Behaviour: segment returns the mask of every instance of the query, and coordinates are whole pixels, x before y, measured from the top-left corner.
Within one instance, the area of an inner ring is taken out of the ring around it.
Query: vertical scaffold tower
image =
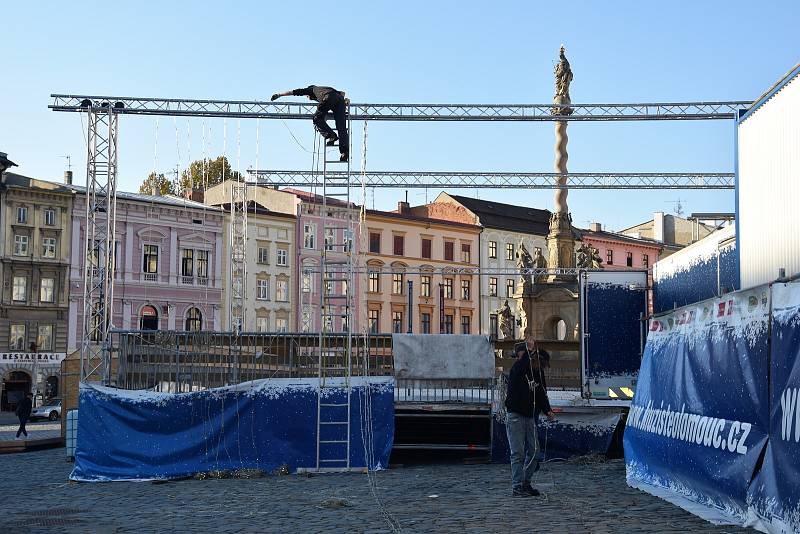
[[[114,236],[115,232],[116,211],[117,149],[118,119],[117,109],[108,100],[95,105],[91,100],[84,100],[80,105],[88,114],[86,203],[85,236],[84,248],[86,261],[84,270],[83,337],[81,344],[81,380],[98,380],[107,385],[110,379],[109,331],[112,327],[113,311]]]
[[[351,170],[350,159],[345,163],[338,160],[339,147],[324,147],[321,211],[321,223],[323,239],[319,273],[320,316],[318,366],[319,381],[317,431],[317,471],[328,470],[348,470],[350,466],[351,392],[354,301],[355,254],[354,237],[358,213],[351,201]],[[350,104],[348,99],[346,105],[347,131],[351,131]],[[335,389],[345,388],[344,398],[330,394]],[[329,166],[344,172],[331,174]]]

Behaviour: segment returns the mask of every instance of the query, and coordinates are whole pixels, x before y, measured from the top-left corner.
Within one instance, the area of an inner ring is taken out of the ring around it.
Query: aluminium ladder
[[[354,268],[356,211],[351,203],[350,158],[347,163],[339,162],[339,147],[324,145],[321,225],[323,235],[320,266],[320,310],[318,368],[319,380],[317,422],[317,471],[350,470],[351,396],[352,356],[354,317]],[[346,99],[346,116],[348,135],[351,130],[350,105]],[[337,170],[346,165],[346,172],[329,176],[329,164]],[[344,388],[344,396],[338,393]]]

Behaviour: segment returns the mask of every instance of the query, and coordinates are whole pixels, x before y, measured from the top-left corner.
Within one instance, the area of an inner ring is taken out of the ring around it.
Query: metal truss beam
[[[604,104],[569,104],[572,114],[559,116],[560,107],[549,104],[350,104],[351,120],[424,121],[569,121],[660,120],[694,120],[733,119],[740,109],[750,108],[752,101]],[[178,99],[52,94],[53,101],[49,108],[56,111],[73,112],[85,111],[88,105],[114,107],[115,112],[123,114],[243,118],[310,119],[317,106],[313,103]]]
[[[385,188],[434,188],[441,187],[483,189],[558,189],[556,178],[561,176],[557,173],[472,172],[381,171],[368,171],[363,174],[366,187]],[[568,173],[568,189],[734,189],[734,173]],[[247,170],[253,180],[252,185],[306,187],[322,187],[322,173],[312,171],[265,170]],[[347,180],[346,174],[328,171],[328,179]]]

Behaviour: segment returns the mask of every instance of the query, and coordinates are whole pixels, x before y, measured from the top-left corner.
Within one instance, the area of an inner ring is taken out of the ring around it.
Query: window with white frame
[[[302,280],[301,289],[303,293],[308,293],[312,292],[313,288],[313,282],[312,273],[308,272],[304,272],[302,275]]]
[[[444,298],[449,299],[453,298],[453,278],[444,278]]]
[[[498,295],[497,290],[497,285],[498,281],[497,277],[489,277],[489,296],[495,297]]]
[[[470,334],[471,332],[471,317],[468,315],[462,315],[461,318],[461,333],[464,334]]]
[[[50,226],[54,226],[55,224],[55,210],[51,208],[49,208],[44,210],[44,215],[45,225]]]
[[[267,264],[270,262],[268,261],[269,255],[269,251],[268,247],[264,246],[259,246],[257,252],[257,263],[262,264]]]
[[[311,249],[315,249],[315,229],[314,225],[310,224],[304,224],[303,233],[303,238],[304,248]]]
[[[29,239],[27,235],[22,235],[16,234],[14,237],[14,256],[28,256],[28,249]]]
[[[513,279],[507,279],[506,284],[506,297],[512,297],[514,293],[515,287],[515,283]]]
[[[36,346],[37,344],[37,350],[42,351],[49,351],[53,350],[53,325],[39,325]]]
[[[276,283],[276,300],[282,302],[288,302],[288,284],[287,280],[283,280],[279,279]]]
[[[10,331],[9,346],[10,350],[24,350],[25,348],[26,328],[24,324],[10,324]]]
[[[489,241],[488,246],[488,254],[489,258],[494,259],[498,258],[497,257],[497,242],[495,241]]]
[[[196,274],[199,279],[208,279],[208,269],[209,259],[208,261],[209,254],[207,250],[196,250]]]
[[[326,228],[324,236],[324,247],[326,251],[334,251],[335,235],[335,230],[330,228]]]
[[[41,278],[40,285],[40,302],[50,303],[54,302],[54,298],[55,278]]]
[[[22,302],[26,301],[27,289],[27,276],[14,276],[13,279],[12,293],[12,297],[13,301]]]
[[[257,279],[257,293],[256,298],[259,300],[267,300],[269,296],[269,286],[268,279]]]
[[[52,237],[43,237],[42,240],[42,258],[55,258],[56,252],[56,238]]]
[[[194,265],[194,249],[183,249],[181,252],[181,275],[184,277],[193,277]]]
[[[202,330],[202,314],[198,308],[193,307],[187,310],[185,321],[185,331],[196,332]]]
[[[279,332],[286,332],[288,328],[288,320],[285,318],[280,317],[276,318],[276,330]]]
[[[421,283],[421,296],[426,297],[431,297],[431,276],[427,275],[423,275],[420,277]]]
[[[392,311],[392,333],[403,333],[403,311]]]
[[[145,244],[143,247],[143,263],[142,272],[150,274],[156,274],[158,271],[158,261],[159,249],[158,245]]]
[[[261,332],[265,332],[268,331],[268,317],[257,317],[256,320],[256,325],[257,331]]]
[[[510,261],[515,259],[515,254],[514,256],[515,248],[513,243],[507,243],[506,246],[506,260]]]
[[[470,279],[461,279],[461,300],[469,300],[470,298],[471,288]]]
[[[368,274],[368,291],[374,293],[380,292],[380,273],[374,270],[370,270]]]
[[[288,250],[279,248],[277,251],[277,260],[276,262],[278,266],[288,266]]]
[[[376,309],[372,309],[368,311],[368,325],[370,333],[378,333],[379,329],[380,311]]]
[[[420,333],[427,334],[431,333],[431,313],[422,312],[421,315],[421,326],[422,332]]]
[[[392,294],[398,295],[402,295],[404,293],[403,288],[403,279],[404,277],[402,273],[393,273],[392,278]]]
[[[17,223],[21,223],[22,224],[27,223],[28,216],[28,208],[25,206],[19,206],[17,209]]]

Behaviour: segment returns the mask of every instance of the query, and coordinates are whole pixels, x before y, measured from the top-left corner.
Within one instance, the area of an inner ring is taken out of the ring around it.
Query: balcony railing
[[[208,277],[198,277],[196,280],[198,286],[207,286],[209,285],[209,281]]]
[[[142,275],[142,279],[146,281],[155,282],[159,281],[158,280],[158,274],[156,273],[143,273]]]
[[[186,285],[193,285],[194,283],[194,277],[191,275],[184,275],[180,276],[181,284]]]

